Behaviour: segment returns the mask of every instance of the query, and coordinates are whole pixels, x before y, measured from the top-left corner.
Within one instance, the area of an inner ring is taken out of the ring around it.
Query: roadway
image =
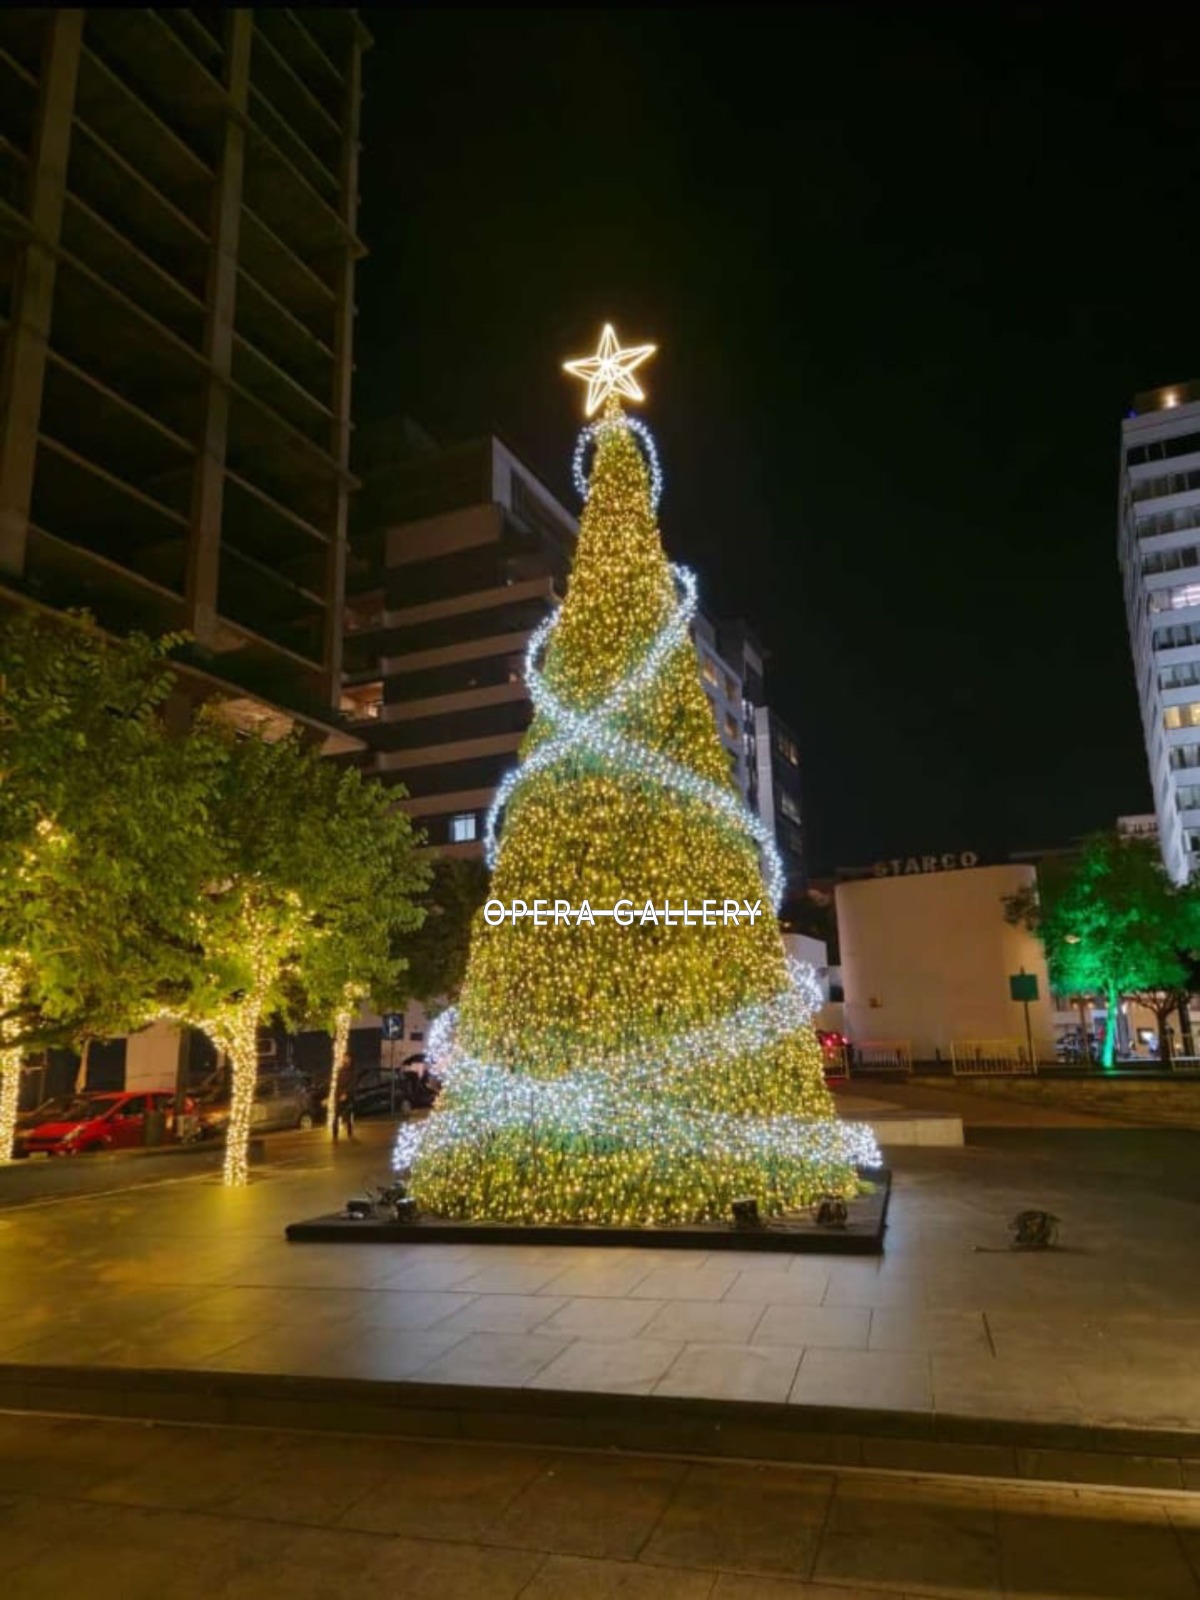
[[[213,1177],[220,1172],[224,1150],[220,1144],[84,1155],[65,1158],[35,1157],[0,1165],[0,1211],[82,1198],[103,1196],[152,1186]],[[271,1167],[319,1166],[326,1159],[329,1135],[323,1127],[304,1132],[291,1130],[255,1137],[251,1156]],[[372,1128],[384,1125],[374,1121]]]

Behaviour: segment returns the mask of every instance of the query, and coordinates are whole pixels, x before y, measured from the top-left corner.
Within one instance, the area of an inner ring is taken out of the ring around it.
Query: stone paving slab
[[[5,1592],[16,1600],[51,1600],[84,1590],[91,1600],[243,1600],[650,1600],[1143,1600],[1197,1600],[1200,1595],[1200,1509],[1183,1494],[947,1481],[914,1474],[693,1461],[671,1454],[634,1457],[577,1450],[310,1435],[273,1429],[191,1427],[0,1414],[0,1526],[5,1552]]]

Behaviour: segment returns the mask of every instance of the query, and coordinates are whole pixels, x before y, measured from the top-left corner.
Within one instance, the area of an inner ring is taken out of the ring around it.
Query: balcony
[[[103,60],[85,44],[81,54],[76,94],[76,115],[163,195],[170,195],[173,203],[202,233],[207,233],[214,172],[213,160],[203,158]]]
[[[146,8],[89,8],[85,36],[90,49],[171,131],[211,168],[216,164],[230,102],[221,79],[224,51],[187,10],[158,11]]]

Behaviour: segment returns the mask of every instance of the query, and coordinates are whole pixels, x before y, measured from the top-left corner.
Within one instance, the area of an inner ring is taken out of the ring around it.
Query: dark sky
[[[1048,846],[1151,804],[1115,559],[1119,422],[1134,391],[1200,376],[1200,28],[1183,10],[1048,8],[836,9],[480,13],[448,9],[364,13],[378,41],[367,59],[361,228],[372,254],[361,266],[357,406],[364,421],[406,410],[446,443],[494,428],[577,510],[568,474],[581,397],[558,369],[563,358],[590,351],[604,319],[629,343],[656,340],[661,352],[643,371],[667,481],[661,520],[670,555],[697,568],[706,610],[746,617],[770,646],[769,697],[801,735],[812,870],[912,851]]]

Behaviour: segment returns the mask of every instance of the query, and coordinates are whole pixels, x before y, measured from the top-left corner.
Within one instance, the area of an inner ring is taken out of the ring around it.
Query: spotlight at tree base
[[[428,1044],[445,1088],[429,1120],[401,1129],[394,1156],[424,1214],[465,1220],[635,1225],[725,1222],[754,1213],[763,1222],[860,1189],[855,1169],[881,1160],[870,1129],[838,1121],[822,1075],[822,1054],[808,1019],[821,1000],[811,969],[788,961],[774,913],[754,921],[711,927],[609,922],[539,925],[522,918],[491,926],[478,915],[459,1008],[437,1020]],[[696,604],[695,579],[666,561],[653,511],[660,479],[653,441],[620,410],[616,345],[572,369],[589,383],[589,413],[603,402],[603,417],[585,431],[594,451],[567,600],[530,640],[526,666],[535,715],[517,767],[501,785],[487,825],[493,897],[505,904],[553,899],[609,906],[631,892],[656,904],[732,900],[777,904],[783,881],[770,833],[741,800],[703,688],[689,631]],[[613,381],[598,403],[594,383]]]

